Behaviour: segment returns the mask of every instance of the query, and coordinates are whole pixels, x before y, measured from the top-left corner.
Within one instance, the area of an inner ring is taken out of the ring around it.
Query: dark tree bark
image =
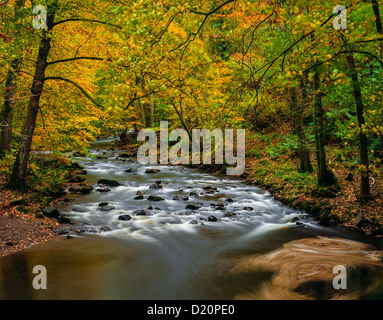
[[[298,137],[298,153],[300,161],[300,167],[299,172],[312,172],[313,170],[310,159],[310,155],[304,130],[303,111],[302,101],[299,96],[298,87],[292,87],[288,90],[290,91],[291,107],[294,120],[295,130],[296,134]]]
[[[44,86],[45,71],[48,64],[47,63],[48,58],[51,47],[51,37],[49,33],[53,29],[55,15],[57,8],[57,4],[55,1],[52,5],[48,7],[47,24],[48,29],[43,32],[43,36],[40,43],[33,81],[31,91],[31,96],[29,101],[23,134],[9,183],[9,188],[25,191],[26,185],[27,170],[37,116],[39,111],[39,105],[41,96],[43,92]]]
[[[12,137],[13,115],[13,111],[16,100],[16,85],[17,73],[19,68],[20,62],[20,58],[14,58],[10,64],[10,68],[7,73],[4,94],[4,102],[2,111],[0,115],[0,123],[1,127],[0,134],[0,158],[3,157],[6,152],[12,152]],[[15,4],[14,15],[17,20],[20,14],[20,10],[25,4],[25,0],[17,0]]]
[[[4,102],[3,109],[1,113],[1,117],[0,124],[1,122],[0,143],[0,157],[3,157],[6,152],[12,152],[12,137],[13,115],[13,111],[16,100],[15,92],[16,90],[16,82],[17,72],[20,60],[15,58],[11,63],[11,68],[8,70],[5,87]]]
[[[381,35],[383,35],[383,27],[382,20],[380,15],[380,11],[378,2],[375,0],[371,0],[372,5],[374,14],[375,16],[375,20],[377,32]],[[381,157],[383,157],[383,136],[380,136],[380,151],[378,156]],[[381,42],[380,45],[380,53],[382,57],[383,55],[383,42]]]
[[[325,149],[323,115],[322,94],[320,91],[320,75],[317,69],[314,76],[314,89],[315,93],[314,98],[314,121],[315,131],[316,149],[318,172],[318,185],[323,187],[335,185],[336,181],[335,177],[332,171],[328,169],[327,164]]]
[[[372,5],[374,14],[375,15],[377,32],[380,34],[383,34],[383,26],[380,14],[380,11],[378,3],[376,0],[371,0]]]
[[[360,133],[359,132],[360,164],[364,167],[361,172],[360,195],[362,201],[370,196],[369,171],[368,146],[367,136],[363,132],[362,128],[365,123],[363,112],[364,112],[364,107],[358,74],[356,68],[353,54],[347,54],[348,69],[352,82],[353,95],[355,100],[356,105],[358,122]]]

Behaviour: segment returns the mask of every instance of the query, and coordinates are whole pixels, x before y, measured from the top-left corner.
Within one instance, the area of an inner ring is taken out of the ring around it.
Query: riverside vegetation
[[[8,0],[0,4],[0,83],[2,95],[0,147],[1,199],[1,234],[3,252],[18,248],[12,240],[12,219],[19,218],[36,229],[22,247],[35,242],[42,231],[48,239],[59,220],[42,215],[42,209],[54,207],[65,190],[81,193],[90,192],[91,188],[82,169],[69,161],[64,154],[74,150],[79,155],[86,155],[90,141],[119,133],[123,146],[129,152],[138,148],[134,133],[132,138],[125,132],[148,128],[159,131],[161,121],[169,121],[169,129],[182,128],[191,136],[192,129],[246,129],[246,170],[240,177],[249,183],[266,188],[278,199],[288,205],[315,215],[320,224],[344,227],[378,237],[383,235],[382,171],[383,143],[382,130],[383,74],[383,32],[380,3],[375,0],[365,2],[347,1],[347,29],[334,29],[333,22],[338,14],[332,12],[338,1],[260,1],[254,0],[154,1],[143,0],[139,2],[42,0],[39,4],[47,8],[47,29],[34,29],[31,22],[33,3],[25,0]],[[212,165],[198,167],[214,172],[223,172],[227,165]]]

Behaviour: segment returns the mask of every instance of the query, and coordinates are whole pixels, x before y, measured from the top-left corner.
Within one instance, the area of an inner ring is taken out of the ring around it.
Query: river
[[[96,185],[99,178],[117,179],[123,186],[110,187],[110,192],[93,191],[59,210],[62,214],[70,218],[74,224],[88,228],[88,233],[68,239],[65,235],[0,258],[0,299],[85,299],[89,300],[110,299],[148,300],[181,299],[213,300],[254,299],[383,299],[383,271],[381,259],[381,241],[350,232],[319,226],[308,214],[286,207],[277,201],[266,191],[226,176],[212,175],[181,166],[143,165],[116,157],[120,151],[107,151],[112,144],[109,140],[92,143],[92,154],[97,155],[107,154],[105,159],[77,159],[87,169],[89,182]],[[37,265],[43,265],[47,271],[47,290],[35,290],[32,286],[34,275],[31,270]],[[334,289],[333,279],[338,275],[332,271],[338,265],[347,267],[346,288]],[[148,201],[150,195],[161,197],[162,201]],[[161,171],[153,174],[146,173],[147,168],[154,168]],[[142,192],[144,199],[136,200],[137,192]],[[187,210],[187,205],[198,206]],[[123,215],[127,220],[120,220]]]

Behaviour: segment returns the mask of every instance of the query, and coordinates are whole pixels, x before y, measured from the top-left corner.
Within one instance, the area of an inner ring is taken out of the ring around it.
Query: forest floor
[[[28,195],[21,195],[9,190],[2,189],[0,195],[0,256],[2,256],[28,247],[35,244],[51,239],[57,235],[53,230],[60,223],[55,219],[46,217],[42,218],[37,218],[35,214],[30,213],[40,211],[40,203],[31,201]],[[13,206],[12,203],[16,203],[21,199],[26,199],[28,203],[25,205],[17,205]]]
[[[315,154],[311,154],[311,161],[315,172],[309,173],[298,173],[299,159],[291,152],[285,152],[286,140],[286,129],[281,127],[280,132],[271,136],[263,135],[253,135],[247,142],[246,170],[241,178],[245,179],[246,183],[251,184],[267,189],[274,198],[289,206],[306,212],[315,216],[319,224],[326,226],[335,226],[360,232],[370,236],[383,237],[383,190],[382,167],[370,175],[371,189],[371,200],[362,203],[358,200],[360,175],[355,164],[359,155],[355,155],[352,162],[351,155],[334,144],[328,150],[327,158],[330,168],[336,176],[338,187],[334,189],[317,189],[317,183]]]
[[[82,175],[82,169],[77,165],[74,167],[63,158],[46,159],[38,160],[45,165],[45,171],[33,184],[29,191],[25,193],[10,190],[6,188],[7,175],[4,174],[0,175],[0,256],[2,256],[27,248],[35,244],[43,242],[58,236],[57,230],[62,229],[62,230],[71,228],[68,221],[63,217],[50,217],[43,213],[42,209],[51,207],[56,208],[69,202],[75,198],[68,198],[65,190],[72,188],[78,193],[84,193],[85,188],[89,193],[92,188],[88,183]],[[63,176],[67,178],[74,178],[83,177],[80,181],[70,181],[59,180]]]

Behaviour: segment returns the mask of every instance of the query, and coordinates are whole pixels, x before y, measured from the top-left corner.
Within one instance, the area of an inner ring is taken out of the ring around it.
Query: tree
[[[4,102],[2,111],[0,115],[0,122],[1,126],[0,135],[0,158],[7,152],[12,152],[12,128],[14,111],[13,111],[16,101],[16,95],[15,97],[17,75],[19,70],[21,59],[18,55],[16,54],[17,57],[13,58],[11,62],[7,73],[4,91]],[[25,4],[25,0],[17,0],[15,4],[14,11],[14,18],[16,22],[20,17],[20,12]],[[19,32],[21,31],[17,30],[16,33],[16,38]]]
[[[108,22],[85,18],[71,18],[62,20],[55,22],[55,17],[60,8],[59,5],[59,0],[51,0],[47,5],[47,29],[42,31],[41,39],[38,52],[31,89],[31,92],[26,115],[22,137],[13,167],[12,173],[8,185],[10,188],[22,191],[26,190],[26,183],[28,163],[30,156],[33,138],[36,125],[36,121],[40,110],[40,100],[43,93],[46,81],[51,80],[55,80],[64,81],[73,85],[79,89],[83,95],[87,97],[91,102],[97,105],[97,103],[88,92],[75,82],[60,76],[46,76],[46,67],[59,63],[81,60],[105,60],[104,58],[96,57],[76,57],[48,62],[49,55],[51,50],[51,45],[53,32],[53,28],[63,23],[75,21],[83,21],[91,23],[105,24],[108,25]]]
[[[318,70],[316,70],[314,76],[314,126],[316,146],[317,164],[318,170],[317,174],[318,178],[318,186],[331,186],[335,184],[336,180],[334,175],[332,171],[328,169],[326,157],[325,147],[324,130],[323,117],[322,94],[320,87],[320,74]]]
[[[51,36],[50,34],[53,28],[56,11],[58,10],[58,1],[52,1],[52,4],[48,6],[47,23],[47,30],[43,30],[43,33],[39,48],[35,71],[31,89],[31,95],[28,106],[27,114],[24,127],[23,135],[15,161],[11,177],[9,181],[9,187],[13,189],[24,191],[26,187],[27,170],[28,164],[36,121],[39,110],[39,104],[41,96],[43,92],[44,86],[45,71],[47,66],[48,55],[51,48]]]
[[[300,167],[299,172],[312,172],[313,170],[310,159],[310,155],[304,130],[303,115],[303,111],[302,102],[299,95],[298,87],[290,87],[290,94],[292,115],[293,115],[296,134],[298,137],[298,154],[300,161]]]
[[[365,120],[363,115],[364,111],[364,107],[358,74],[356,69],[355,62],[353,54],[347,54],[346,57],[350,74],[352,86],[352,90],[355,101],[359,128],[359,147],[360,157],[361,171],[360,194],[361,200],[366,200],[370,195],[369,169],[368,148],[368,143],[366,134],[364,131]]]

